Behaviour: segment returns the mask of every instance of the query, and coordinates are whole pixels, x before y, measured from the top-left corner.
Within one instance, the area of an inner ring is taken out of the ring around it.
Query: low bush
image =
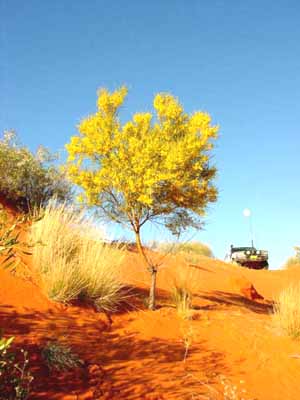
[[[41,219],[33,223],[31,229],[31,241],[36,244],[33,250],[34,265],[40,273],[45,291],[51,299],[60,302],[68,302],[78,298],[91,300],[99,310],[108,311],[113,311],[122,298],[122,284],[119,278],[120,266],[124,253],[115,245],[109,245],[103,241],[103,233],[95,227],[93,220],[84,213],[64,204],[59,204],[52,202],[46,208]]]
[[[36,206],[43,206],[54,196],[63,201],[71,199],[71,187],[65,177],[65,174],[56,167],[54,163],[57,157],[51,154],[47,149],[40,146],[35,155],[26,147],[18,143],[16,136],[14,132],[5,132],[3,137],[0,141],[0,195],[13,203],[22,210],[28,212]]]
[[[273,317],[275,324],[279,327],[281,331],[294,338],[300,338],[300,284],[295,285],[291,285],[282,291],[279,295],[275,302],[274,307],[274,312]]]
[[[33,377],[28,368],[29,361],[28,358],[28,353],[22,349],[20,350],[20,354],[16,354],[9,349],[15,337],[4,338],[1,332],[0,337],[0,400],[26,400],[30,393],[30,387]],[[20,361],[17,360],[17,355],[22,360]]]
[[[286,263],[285,262],[284,268],[287,269],[295,267],[300,267],[300,248],[299,246],[295,246],[294,248],[295,252],[295,255],[289,258]]]
[[[175,243],[159,243],[155,242],[152,246],[153,250],[155,250],[166,255],[179,255],[183,257],[185,261],[189,264],[197,264],[202,256],[213,258],[213,253],[209,246],[200,242],[193,241],[191,242],[179,243],[173,242]]]
[[[53,341],[47,343],[42,349],[41,354],[44,361],[50,371],[55,370],[60,371],[64,371],[72,369],[83,366],[84,362],[74,353],[72,351],[69,347],[64,345],[57,341]]]

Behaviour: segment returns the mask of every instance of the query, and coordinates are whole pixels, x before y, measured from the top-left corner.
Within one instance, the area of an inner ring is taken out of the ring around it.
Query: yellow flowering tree
[[[78,128],[79,134],[72,137],[70,143],[65,146],[69,154],[67,168],[71,181],[83,189],[81,200],[91,206],[97,206],[111,220],[130,228],[135,234],[137,247],[147,268],[151,274],[151,282],[149,304],[150,309],[155,309],[155,294],[157,266],[152,263],[141,243],[141,228],[149,221],[163,223],[174,235],[189,227],[199,227],[208,203],[216,201],[217,191],[212,181],[217,170],[209,164],[210,153],[213,147],[213,140],[217,137],[218,127],[211,125],[211,117],[206,113],[199,111],[190,115],[186,113],[177,99],[170,94],[160,93],[155,96],[153,104],[156,115],[147,112],[134,114],[131,120],[122,125],[117,114],[127,95],[127,87],[122,87],[112,93],[105,89],[99,90],[96,113],[81,120]]]

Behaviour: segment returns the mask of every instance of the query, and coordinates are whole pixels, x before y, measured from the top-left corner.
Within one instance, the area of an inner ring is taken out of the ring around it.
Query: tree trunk
[[[147,268],[149,268],[150,264],[143,248],[141,241],[140,234],[139,230],[135,232],[136,240],[137,247],[140,254],[141,255],[144,262]]]
[[[149,297],[149,304],[148,308],[151,310],[155,310],[155,302],[156,286],[157,270],[153,267],[152,266],[151,277],[151,283]]]
[[[141,241],[140,235],[140,231],[138,229],[135,233],[137,247],[140,254],[141,255],[146,266],[151,275],[151,282],[149,296],[149,303],[148,307],[151,311],[155,309],[155,301],[156,287],[156,283],[157,269],[152,265],[151,264],[143,248]]]

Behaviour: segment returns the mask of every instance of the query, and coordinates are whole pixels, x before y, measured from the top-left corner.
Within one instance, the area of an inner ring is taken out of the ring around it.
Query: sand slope
[[[112,325],[105,316],[84,305],[63,306],[50,302],[35,282],[12,274],[0,267],[0,326],[7,336],[12,335],[16,336],[15,346],[27,348],[30,353],[30,364],[35,377],[31,399],[114,399],[119,400],[158,399],[255,399],[260,400],[299,399],[300,365],[300,354],[299,343],[279,334],[271,320],[272,300],[289,282],[299,281],[300,271],[252,271],[203,257],[190,267],[182,257],[169,256],[164,259],[158,277],[158,309],[153,312],[146,310],[144,305],[148,290],[149,277],[136,253],[128,252],[123,265],[124,280],[132,287],[128,302],[118,314],[112,315]],[[85,362],[85,368],[77,371],[49,374],[41,359],[40,350],[47,340],[58,339],[72,347]],[[193,283],[194,297],[194,309],[193,319],[188,321],[180,319],[170,301],[170,293],[174,277],[186,274]],[[29,256],[26,260],[28,269],[32,269],[31,261]],[[254,293],[259,293],[264,299],[257,297]],[[153,254],[159,260],[162,256]]]

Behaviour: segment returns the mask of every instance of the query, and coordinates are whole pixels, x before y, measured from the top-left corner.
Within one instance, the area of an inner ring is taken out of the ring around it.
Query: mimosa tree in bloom
[[[199,228],[208,203],[216,201],[217,191],[213,183],[216,170],[209,162],[213,141],[217,137],[218,127],[211,125],[211,117],[206,113],[199,111],[188,115],[175,97],[166,93],[160,93],[155,96],[153,103],[155,114],[147,112],[134,114],[131,120],[122,125],[117,115],[128,93],[125,86],[111,93],[105,89],[99,90],[96,113],[83,119],[78,126],[79,134],[72,137],[70,143],[66,145],[69,154],[67,170],[72,182],[82,188],[81,200],[91,206],[96,206],[111,220],[131,229],[135,233],[136,244],[143,261],[151,276],[149,308],[155,309],[155,294],[157,267],[150,259],[141,243],[141,229],[148,222],[159,222],[169,229],[176,236],[189,227]]]

